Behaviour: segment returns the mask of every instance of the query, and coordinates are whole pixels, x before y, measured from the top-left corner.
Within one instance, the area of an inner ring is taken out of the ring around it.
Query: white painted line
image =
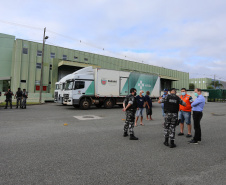
[[[82,116],[75,116],[73,117],[79,120],[93,120],[102,119],[102,117],[93,115],[86,115]]]

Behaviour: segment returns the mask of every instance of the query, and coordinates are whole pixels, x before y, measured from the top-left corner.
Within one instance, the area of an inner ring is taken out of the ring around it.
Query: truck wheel
[[[113,107],[114,105],[114,101],[111,99],[106,99],[104,103],[104,107],[107,109],[109,109]]]
[[[89,100],[87,99],[82,99],[80,102],[80,106],[79,104],[80,108],[81,109],[86,110],[90,108],[91,104]]]

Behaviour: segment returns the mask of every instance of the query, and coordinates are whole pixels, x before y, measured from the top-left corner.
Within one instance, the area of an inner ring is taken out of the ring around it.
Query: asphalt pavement
[[[178,146],[172,149],[163,145],[164,140],[163,135],[161,108],[159,104],[153,103],[153,121],[144,121],[145,126],[137,126],[134,130],[136,136],[140,139],[136,142],[123,137],[123,128],[125,116],[121,108],[105,109],[98,109],[94,107],[89,110],[80,110],[72,107],[59,105],[52,103],[47,104],[28,106],[27,109],[6,109],[0,108],[0,185],[97,185],[101,184],[106,185],[112,185],[116,184],[123,185],[191,185],[221,185],[226,184],[226,178],[225,174],[226,168],[226,103],[207,103],[204,110],[203,118],[201,122],[202,132],[202,142],[197,145],[187,144],[188,139],[184,136],[176,136],[175,142]],[[175,133],[179,133],[178,126]],[[188,131],[185,125],[185,133]]]

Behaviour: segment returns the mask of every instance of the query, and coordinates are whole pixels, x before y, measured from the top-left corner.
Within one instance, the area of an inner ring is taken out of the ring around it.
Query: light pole
[[[45,40],[49,39],[48,38],[48,36],[45,36],[46,28],[45,26],[44,30],[43,41],[42,56],[41,70],[40,85],[40,92],[39,103],[41,103],[42,97],[43,82],[43,67],[44,53]]]

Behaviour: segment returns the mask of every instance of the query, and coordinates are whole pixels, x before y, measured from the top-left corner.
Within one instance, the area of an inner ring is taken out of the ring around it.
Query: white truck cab
[[[65,89],[63,93],[63,99],[64,99],[63,103],[67,105],[74,105],[75,107],[79,105],[80,103],[81,98],[85,98],[87,97],[94,96],[94,71],[92,67],[86,67],[74,73],[66,80]]]
[[[54,99],[54,102],[63,104],[63,92],[65,88],[66,80],[71,77],[71,75],[74,73],[67,75],[60,80],[60,81],[55,83]]]

